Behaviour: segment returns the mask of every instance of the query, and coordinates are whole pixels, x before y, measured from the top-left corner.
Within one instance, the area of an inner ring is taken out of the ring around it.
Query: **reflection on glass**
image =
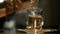
[[[37,13],[41,11],[37,11],[41,9],[37,9],[32,7],[32,9],[28,9],[28,14],[29,12],[28,19],[29,17],[28,22],[28,27],[27,28],[39,29],[42,29],[42,25],[44,24],[43,21],[43,17],[41,15],[37,15],[39,14]]]

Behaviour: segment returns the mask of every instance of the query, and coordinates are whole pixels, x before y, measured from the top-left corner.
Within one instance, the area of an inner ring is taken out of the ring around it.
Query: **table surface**
[[[44,34],[44,32],[49,32],[58,31],[55,29],[44,29],[42,30],[36,29],[37,32],[35,33],[35,29],[18,29],[17,32],[11,32],[13,33],[9,32],[7,33],[0,31],[0,34],[40,34]]]

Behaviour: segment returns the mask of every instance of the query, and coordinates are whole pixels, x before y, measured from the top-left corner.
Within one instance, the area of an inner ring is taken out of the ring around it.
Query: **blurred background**
[[[21,4],[17,1],[21,1],[22,0],[10,0],[8,1],[9,2],[5,1],[2,3],[0,3],[0,29],[3,29],[3,25],[6,20],[7,22],[6,17],[7,17],[9,21],[11,18],[17,18],[15,19],[17,23],[15,24],[17,24],[17,28],[26,29],[26,25],[27,27],[26,22],[28,18],[27,16],[28,16],[27,10],[25,8],[30,5],[29,2],[31,0],[23,0],[22,1]],[[60,15],[59,14],[60,9],[59,8],[59,0],[39,0],[37,5],[35,6],[38,8],[42,8],[41,16],[42,15],[44,19],[44,24],[43,29],[58,29],[58,32],[60,32],[60,25],[59,21],[60,23],[59,18]],[[11,17],[14,15],[16,17]],[[10,2],[11,1],[13,2]],[[27,1],[27,2],[26,3],[26,1]],[[24,10],[21,10],[22,9]],[[1,12],[2,12],[2,13],[1,14]],[[19,12],[20,12],[20,13],[19,14]],[[22,22],[22,23],[21,24],[21,22]],[[52,34],[52,33],[51,32],[51,34]],[[55,33],[54,32],[54,34],[55,34]]]

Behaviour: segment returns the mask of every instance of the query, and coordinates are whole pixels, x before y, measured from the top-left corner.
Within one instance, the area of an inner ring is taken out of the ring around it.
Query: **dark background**
[[[54,29],[59,29],[60,22],[59,24],[60,20],[59,22],[59,10],[60,12],[59,5],[59,1],[57,0],[40,0],[39,4],[41,8],[43,8],[42,16],[44,17],[45,23],[43,27],[46,28],[54,28],[52,29],[56,28]],[[3,21],[5,21],[5,17],[2,17],[0,20],[0,24],[3,24]],[[1,26],[2,28],[2,25]],[[25,27],[26,27],[26,26],[25,25]]]
[[[59,12],[60,10],[59,10],[59,0],[42,0],[42,2],[40,3],[41,4],[40,7],[42,7],[43,8],[43,11],[42,14],[45,20],[45,25],[44,25],[45,28],[58,28],[59,27],[60,23],[59,23]],[[42,3],[42,4],[41,3]]]

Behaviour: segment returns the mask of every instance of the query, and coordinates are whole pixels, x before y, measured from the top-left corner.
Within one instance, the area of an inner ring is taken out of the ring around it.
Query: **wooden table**
[[[0,30],[0,34],[35,34],[35,30],[33,29],[17,29],[17,32],[7,32],[9,33],[1,32],[4,30]],[[45,32],[49,32],[58,31],[55,29],[42,29],[44,30],[37,29],[37,30],[36,34],[44,34]]]
[[[36,31],[36,34],[44,34],[45,32],[49,32],[58,31],[55,29],[45,29],[39,30],[41,29],[36,29],[37,33]],[[27,33],[28,34],[35,34],[35,30],[33,29],[18,29],[18,31],[23,31]]]

